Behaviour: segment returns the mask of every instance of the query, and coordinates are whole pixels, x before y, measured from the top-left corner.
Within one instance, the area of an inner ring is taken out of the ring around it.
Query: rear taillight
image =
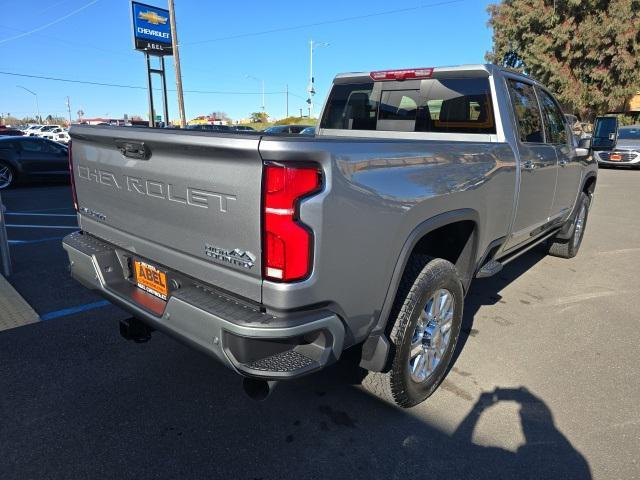
[[[301,198],[319,190],[321,183],[320,170],[316,167],[299,167],[277,164],[266,164],[263,188],[264,221],[263,228],[264,262],[264,275],[267,279],[286,282],[303,279],[310,273],[313,255],[313,239],[311,230],[299,221],[297,209]]]
[[[73,161],[72,154],[72,141],[68,141],[68,164],[70,176],[70,181],[73,201],[74,207],[77,212],[78,206],[74,175]]]

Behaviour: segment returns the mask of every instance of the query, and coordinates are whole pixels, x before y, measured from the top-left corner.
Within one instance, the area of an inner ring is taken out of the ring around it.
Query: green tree
[[[265,112],[252,112],[250,116],[252,124],[253,123],[266,123],[268,120],[268,114]]]
[[[486,58],[493,63],[520,70],[537,79],[550,88],[565,106],[580,114],[583,119],[608,112],[623,110],[625,103],[640,87],[640,0],[504,0],[487,8],[490,16],[489,25],[493,30],[493,50],[487,53]]]

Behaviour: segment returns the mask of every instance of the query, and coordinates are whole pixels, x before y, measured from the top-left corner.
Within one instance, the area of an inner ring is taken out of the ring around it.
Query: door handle
[[[535,164],[532,160],[528,160],[523,163],[523,169],[528,170],[533,170],[536,168]]]

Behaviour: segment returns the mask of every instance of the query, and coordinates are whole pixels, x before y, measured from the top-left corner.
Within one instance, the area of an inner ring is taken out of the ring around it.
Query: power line
[[[5,38],[0,40],[0,45],[8,42],[14,40],[30,35],[45,29],[53,25],[65,20],[70,17],[82,11],[91,6],[100,0],[92,0],[92,1],[77,9],[59,18],[41,26],[26,32],[21,33],[12,37]]]
[[[93,50],[113,55],[127,56],[129,60],[133,60],[133,57],[129,54],[133,51],[119,51],[111,50],[84,43],[73,42],[56,36],[37,33],[33,33],[34,36],[59,42],[67,45],[71,47],[83,50]],[[6,29],[25,34],[29,34],[29,32],[5,25],[0,24],[0,29]]]
[[[464,2],[468,0],[447,0],[429,4],[402,8],[380,12],[341,18],[293,26],[276,28],[274,29],[256,32],[250,32],[211,39],[183,43],[179,46],[190,46],[226,40],[230,40],[248,37],[288,31],[312,27],[345,22],[394,14],[447,5]]]
[[[142,90],[146,90],[147,86],[141,86],[100,82],[81,80],[69,79],[38,75],[34,75],[11,72],[0,71],[1,75],[47,80],[89,85],[131,89]],[[263,92],[248,92],[226,91],[193,90],[184,90],[185,93],[204,94],[216,94],[239,95],[261,95]],[[269,95],[284,94],[284,91],[276,91],[272,92],[264,92],[265,95]],[[169,89],[169,91],[175,91],[175,89]]]

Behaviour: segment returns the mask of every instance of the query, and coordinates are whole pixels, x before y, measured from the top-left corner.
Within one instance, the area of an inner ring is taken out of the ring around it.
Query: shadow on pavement
[[[412,410],[400,410],[372,397],[352,384],[341,364],[301,381],[282,384],[268,401],[257,404],[243,396],[238,376],[211,360],[157,333],[147,345],[124,342],[117,333],[117,311],[104,311],[91,317],[70,317],[0,333],[0,457],[0,479],[117,478],[210,478],[255,479],[306,478],[374,478],[395,479],[416,478],[540,478],[589,479],[589,464],[556,427],[546,403],[523,388],[483,392],[452,436],[432,426],[428,405]],[[485,410],[501,402],[517,402],[525,443],[514,452],[500,448],[475,445],[472,440],[475,427]]]
[[[542,247],[537,247],[517,258],[510,263],[504,266],[503,270],[494,276],[486,279],[474,279],[470,289],[465,299],[462,329],[454,355],[452,362],[453,365],[462,351],[470,335],[474,337],[477,332],[473,327],[475,317],[481,307],[485,305],[494,305],[500,302],[502,298],[500,294],[501,291],[546,257],[546,253],[542,249]]]

